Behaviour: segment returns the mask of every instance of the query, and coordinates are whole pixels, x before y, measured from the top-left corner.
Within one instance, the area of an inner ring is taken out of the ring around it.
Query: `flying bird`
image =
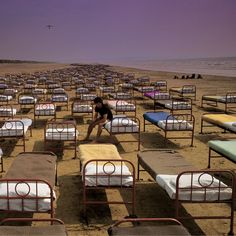
[[[46,25],[46,26],[49,30],[53,28],[54,26],[50,24]]]

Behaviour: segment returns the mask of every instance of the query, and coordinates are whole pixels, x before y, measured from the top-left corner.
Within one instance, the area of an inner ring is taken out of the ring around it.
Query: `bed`
[[[150,84],[154,86],[155,86],[156,89],[164,92],[167,91],[167,81],[165,80],[157,80],[159,81],[155,81]]]
[[[47,219],[41,218],[40,219],[36,218],[6,218],[0,222],[0,235],[22,235],[33,236],[37,235],[58,236],[67,236],[67,232],[63,222],[61,220],[54,218]],[[36,222],[41,224],[36,226],[25,225],[23,226],[18,224],[20,224],[25,223],[23,224],[34,223],[32,222],[36,223]],[[47,224],[46,226],[44,223],[45,221]],[[17,225],[12,225],[12,222],[13,223]]]
[[[162,189],[163,188],[169,197],[175,201],[175,219],[226,219],[230,221],[230,229],[229,234],[233,236],[234,208],[235,178],[235,172],[228,170],[212,170],[208,169],[198,170],[184,159],[180,154],[173,150],[146,150],[137,154],[138,162],[138,180],[140,177],[140,171],[147,171]],[[210,204],[220,204],[225,203],[230,206],[230,213],[225,211],[220,215],[214,215],[214,213],[210,214],[206,207],[206,213],[203,215],[181,215],[180,212],[181,203]],[[222,181],[227,179],[227,184]]]
[[[162,108],[169,109],[172,114],[177,112],[188,113],[192,115],[192,99],[188,98],[173,98],[171,99],[166,99],[160,100],[160,99],[155,101],[155,107],[158,106]]]
[[[4,118],[2,119],[8,118],[12,118],[16,115],[17,111],[18,110],[10,105],[2,105],[4,106],[0,106],[0,118]]]
[[[144,122],[144,132],[148,123],[145,122],[147,121],[152,124],[164,131],[165,137],[165,144],[167,140],[168,139],[190,139],[191,141],[191,146],[193,146],[195,120],[194,116],[189,114],[171,114],[168,112],[146,112],[143,114]],[[177,132],[182,135],[176,136],[166,136],[171,132]],[[187,137],[187,134],[191,134],[189,135]]]
[[[236,133],[236,116],[225,114],[219,114],[205,113],[207,114],[203,114],[201,118],[201,132],[199,133],[203,133],[203,129],[215,126],[224,130],[232,133]]]
[[[194,85],[184,85],[181,87],[173,87],[169,89],[170,94],[176,94],[182,97],[194,98],[192,99],[196,100],[196,86]]]
[[[133,95],[131,93],[125,92],[117,92],[115,93],[109,93],[109,97],[116,100],[128,100],[132,99]]]
[[[154,90],[154,91],[144,93],[144,96],[152,100],[153,100],[153,110],[157,109],[156,108],[156,102],[160,100],[168,100],[172,98],[172,96],[167,92],[162,92],[158,90]]]
[[[55,104],[55,106],[66,106],[67,110],[69,109],[69,101],[68,94],[64,93],[60,94],[53,94],[51,97],[51,102]]]
[[[101,98],[102,97],[103,97],[107,94],[116,92],[115,91],[115,86],[100,86],[99,89]]]
[[[138,144],[138,150],[140,150],[140,122],[138,118],[133,116],[119,115],[114,115],[113,118],[113,120],[108,122],[104,125],[105,130],[112,136],[112,135],[116,135],[135,134],[137,137],[137,139],[128,140],[119,142],[137,142]]]
[[[74,151],[74,158],[78,157],[77,156],[77,145],[78,137],[79,133],[76,127],[76,122],[73,120],[72,120],[53,119],[48,121],[44,129],[44,137],[45,151],[48,147],[49,143],[53,143],[64,142],[62,143],[69,142],[68,146],[65,146],[62,148],[67,149],[71,149],[71,147]]]
[[[47,152],[26,152],[20,154],[16,156],[10,167],[4,177],[0,179],[0,211],[5,212],[14,212],[49,213],[52,219],[54,216],[53,202],[56,197],[56,195],[53,189],[56,183],[56,163],[57,157],[55,154]]]
[[[87,114],[91,116],[91,120],[93,117],[93,106],[90,101],[86,101],[79,100],[72,102],[72,106],[71,110],[73,118],[76,114]]]
[[[47,90],[43,88],[36,88],[32,91],[32,95],[39,98],[45,99],[46,97]]]
[[[36,118],[39,118],[39,116],[43,116],[46,117],[44,116],[51,117],[56,118],[56,108],[55,104],[48,102],[45,102],[41,103],[36,103],[34,107],[34,125],[36,125]]]
[[[116,222],[115,224],[108,228],[108,232],[109,236],[113,236],[134,235],[150,235],[155,236],[153,235],[159,236],[166,235],[170,236],[171,235],[186,235],[190,236],[190,234],[184,226],[177,220],[173,218],[132,218],[128,219],[124,219]],[[127,223],[131,223],[131,225],[127,225]],[[150,224],[151,222],[156,224]]]
[[[224,106],[224,111],[225,113],[232,112],[236,112],[235,107],[236,109],[236,92],[229,92],[224,95],[204,95],[202,96],[201,105],[202,109],[205,105],[216,107],[218,107],[218,104],[223,104]]]
[[[20,104],[20,108],[29,107],[27,106],[32,107],[33,107],[37,101],[37,98],[33,96],[23,95],[25,94],[20,94],[18,97],[18,104]]]
[[[13,99],[16,98],[16,94],[18,93],[18,90],[13,88],[9,88],[4,90],[4,95],[11,96],[12,96]]]
[[[87,205],[92,204],[129,204],[132,208],[132,216],[135,212],[135,169],[133,164],[129,161],[122,158],[119,153],[115,145],[109,144],[83,144],[79,146],[79,155],[81,166],[83,186],[83,197],[84,213],[86,214]],[[113,199],[112,201],[108,201],[90,200],[88,190],[93,189],[97,190],[102,189],[108,189],[110,188],[121,189],[125,189],[131,192],[131,196],[130,199],[121,201]]]
[[[132,89],[135,91],[136,91],[141,94],[144,99],[144,94],[148,92],[152,92],[155,91],[155,87],[153,86],[136,86]]]
[[[90,94],[81,94],[81,95],[80,99],[84,101],[92,101],[98,96],[95,94],[88,93]]]
[[[89,94],[89,89],[88,88],[80,87],[78,88],[76,88],[76,97],[78,97],[82,94]]]
[[[134,113],[134,116],[136,116],[136,104],[135,100],[107,100],[107,103],[110,108],[110,109],[114,110],[117,115],[120,112],[124,114],[125,113]]]
[[[211,159],[214,158],[225,158],[234,163],[236,163],[236,140],[228,140],[224,141],[220,140],[212,140],[208,142],[209,149],[208,162],[208,168],[210,168],[211,164]],[[213,153],[217,153],[219,155],[214,155]]]
[[[2,125],[0,129],[0,138],[9,139],[13,139],[13,138],[22,140],[22,144],[18,144],[17,146],[23,146],[23,151],[25,151],[25,144],[27,131],[30,130],[30,134],[32,137],[32,131],[31,127],[32,123],[32,120],[28,118],[24,118],[20,119],[9,119],[5,121]]]
[[[7,104],[14,98],[10,95],[6,95],[0,94],[0,103],[3,104]]]

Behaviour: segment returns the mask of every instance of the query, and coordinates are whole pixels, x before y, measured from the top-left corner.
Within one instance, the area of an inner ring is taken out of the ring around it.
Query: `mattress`
[[[145,86],[143,87],[137,87],[136,90],[142,93],[146,92],[150,92],[155,90],[156,89],[152,86]]]
[[[127,101],[110,100],[109,100],[108,103],[108,104],[110,108],[115,110],[116,111],[135,111],[136,109],[135,105],[127,102]]]
[[[77,103],[73,104],[73,112],[84,113],[91,113],[93,112],[93,108],[92,105],[84,104],[75,104]]]
[[[114,92],[115,90],[115,88],[113,87],[100,87],[102,86],[99,87],[100,91],[105,92]]]
[[[162,120],[158,121],[158,127],[159,127],[164,130],[174,131],[178,131],[182,130],[183,131],[188,131],[186,130],[190,131],[194,128],[193,127],[190,123],[185,120],[169,120],[169,118],[166,122],[166,120]]]
[[[118,85],[122,88],[133,88],[133,84],[131,83],[122,83],[124,84],[120,84]]]
[[[202,96],[203,101],[204,100],[211,101],[219,102],[217,101],[222,101],[222,98],[223,100],[225,96],[211,95],[206,95]]]
[[[131,174],[128,168],[123,162],[122,166],[119,161],[115,164],[117,162],[113,162],[115,166],[106,162],[105,160],[108,159],[116,160],[122,160],[122,159],[115,146],[111,144],[85,144],[79,146],[79,156],[83,167],[88,161],[95,159],[100,159],[104,160],[96,164],[96,162],[92,162],[87,165],[85,171],[85,182],[86,186],[95,186],[99,185],[104,186],[110,185],[117,186],[121,185],[124,186],[131,186],[133,183],[133,179]]]
[[[0,116],[9,117],[7,116],[12,116],[16,115],[17,109],[14,108],[0,107]]]
[[[132,97],[132,95],[128,93],[124,93],[120,92],[121,93],[113,93],[109,95],[115,99],[119,100],[119,99],[123,100],[121,99],[131,99]]]
[[[77,88],[76,91],[77,94],[85,94],[89,93],[89,90],[86,88]]]
[[[221,126],[221,127],[225,127],[227,129],[231,130],[232,132],[236,132],[236,116],[229,115],[225,114],[206,114],[202,116],[202,120],[203,120],[209,123]]]
[[[24,118],[26,119],[16,120],[10,120],[6,121],[0,129],[0,138],[1,136],[3,137],[20,136],[21,136],[25,135],[30,125],[31,127],[32,123],[32,120],[30,119]],[[24,125],[24,127],[22,126]],[[23,122],[23,125],[22,124]]]
[[[211,201],[217,201],[219,197],[221,201],[222,200],[227,200],[232,198],[232,189],[227,187],[224,183],[220,181],[216,178],[208,174],[204,173],[197,173],[193,174],[193,176],[189,174],[185,174],[180,177],[179,182],[179,187],[184,188],[179,190],[179,195],[178,200],[187,200],[200,201],[198,202],[204,201],[206,196],[206,200]],[[176,199],[176,183],[177,175],[156,175],[156,181],[168,194],[171,199]],[[219,193],[219,186],[222,189]],[[205,185],[205,188],[201,187]],[[192,187],[190,191],[191,185]]]
[[[63,125],[58,125],[58,128],[47,128],[45,136],[46,136],[46,140],[52,140],[68,141],[72,140],[71,141],[75,140],[79,133],[73,126],[73,128],[69,127],[66,127],[66,124],[63,128]]]
[[[54,95],[51,97],[51,101],[54,102],[67,102],[68,101],[68,97],[65,95]]]
[[[33,97],[29,96],[23,96],[19,98],[19,103],[22,104],[35,104],[37,101],[37,99]]]
[[[117,118],[113,118],[113,120],[106,123],[104,126],[107,131],[111,133],[135,133],[139,132],[139,128],[138,124],[129,118],[127,117],[119,117]]]
[[[96,94],[81,94],[81,100],[89,101],[93,101],[97,96]]]
[[[54,115],[55,113],[55,108],[54,104],[50,104],[50,103],[48,104],[37,104],[35,107],[35,115],[42,116],[47,116]]]
[[[160,93],[160,92],[158,89],[157,91],[153,91],[147,92],[144,93],[144,96],[149,98],[154,99],[155,95]]]
[[[53,94],[64,94],[65,93],[65,89],[63,88],[56,88],[53,90]]]
[[[171,116],[170,115],[168,112],[147,112],[143,114],[144,119],[154,124],[156,124],[159,122],[157,121],[166,120],[169,115],[169,118],[173,117]]]
[[[13,99],[13,97],[9,95],[0,95],[0,101],[9,101]]]
[[[179,110],[183,109],[183,110],[187,109],[191,109],[191,104],[190,104],[187,102],[183,102],[177,101],[179,102],[173,101],[168,103],[167,104],[166,102],[165,107],[169,109]]]
[[[42,95],[46,94],[47,90],[46,89],[42,89],[39,88],[35,89],[32,91],[32,94],[37,95]]]
[[[218,152],[227,157],[235,162],[236,162],[236,140],[229,140],[225,141],[217,140],[212,140],[208,142],[208,146],[212,149]]]
[[[4,177],[6,179],[42,179],[46,181],[53,187],[55,184],[56,167],[56,163],[57,157],[54,155],[39,153],[23,153],[18,155],[14,160],[12,164]],[[40,196],[45,197],[50,197],[50,188],[44,182],[40,182],[38,192]],[[50,202],[50,198],[42,200],[39,200],[39,211],[45,211],[51,209]],[[25,208],[24,209],[28,211],[35,211],[35,200],[25,200],[24,204]],[[10,200],[10,210],[21,210],[20,203],[21,200]],[[29,189],[26,184],[18,184],[17,189],[18,193],[22,194],[27,194],[29,191]],[[6,195],[6,184],[4,183],[4,179],[2,179],[0,189],[0,197]],[[30,184],[30,194],[33,198],[36,194],[36,187],[35,183],[31,182]],[[15,186],[15,182],[11,182],[10,193],[12,196],[16,196]],[[0,209],[6,209],[6,203],[4,199],[0,199]],[[55,192],[53,192],[54,199],[56,197]]]

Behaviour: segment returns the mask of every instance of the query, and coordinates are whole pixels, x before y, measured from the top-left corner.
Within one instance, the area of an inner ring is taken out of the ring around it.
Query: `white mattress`
[[[111,121],[110,121],[105,124],[105,128],[110,132],[115,133],[135,133],[139,132],[139,127],[137,123],[126,117],[118,117],[120,118],[115,118]]]
[[[12,100],[13,97],[9,95],[0,95],[0,101],[8,101]]]
[[[232,131],[232,132],[236,132],[236,122],[224,122],[223,126]]]
[[[68,101],[68,97],[65,95],[54,95],[51,97],[51,101],[54,102],[67,102]]]
[[[58,125],[58,128],[48,128],[46,131],[46,140],[57,140],[66,141],[73,140],[78,136],[79,132],[74,128],[70,128],[64,127],[64,128],[60,125]]]
[[[55,88],[53,91],[54,94],[61,94],[65,93],[65,89],[61,88]]]
[[[227,96],[225,96],[220,99],[220,101],[225,102],[227,101],[227,103],[236,103],[236,95],[231,95],[229,96],[225,97]]]
[[[7,184],[1,181],[0,186],[0,197],[3,197],[8,195],[10,197],[15,197],[19,196],[16,194],[18,193],[19,194],[23,196],[26,195],[29,197],[35,197],[36,195],[36,188],[37,190],[37,196],[40,197],[50,197],[50,189],[48,185],[44,183],[38,183],[37,186],[34,182],[28,183],[30,185],[28,186],[25,184],[18,184],[17,186],[17,193],[16,192],[16,183],[9,183],[8,186],[8,190],[7,188]],[[29,200],[24,200],[24,210],[29,212],[33,211],[37,211],[44,212],[50,210],[51,208],[50,198],[46,198],[48,199],[42,199],[38,201],[38,210],[36,209],[36,200],[33,199]],[[22,211],[22,200],[20,199],[11,199],[10,201],[9,199],[10,206],[10,210],[21,211]],[[8,209],[7,204],[7,200],[5,199],[0,199],[0,210],[6,210]],[[53,190],[53,195],[54,199],[56,198],[56,194]],[[29,191],[30,188],[30,193]]]
[[[33,97],[29,96],[22,96],[21,98],[20,96],[19,103],[22,104],[33,104],[37,102],[37,99]]]
[[[111,92],[115,91],[115,88],[113,87],[104,87],[100,86],[99,89],[103,92]]]
[[[12,116],[16,115],[17,109],[13,108],[12,109],[10,108],[4,107],[0,107],[0,116]]]
[[[50,89],[59,88],[61,86],[58,84],[49,84],[48,87]]]
[[[0,129],[0,138],[1,136],[3,137],[20,136],[25,135],[30,125],[31,127],[32,123],[32,120],[27,118],[23,119],[21,119],[21,123],[19,120],[10,120],[6,121]],[[22,122],[24,125],[24,131],[23,129]]]
[[[138,91],[143,93],[144,92],[150,92],[155,90],[156,89],[152,86],[146,86],[142,87],[137,87],[137,89]]]
[[[170,94],[168,93],[155,93],[154,95],[154,99],[156,99],[165,100],[166,98],[166,100],[169,99],[170,99]]]
[[[136,109],[135,105],[127,102],[125,101],[109,100],[108,103],[109,106],[116,111],[135,111]]]
[[[46,116],[54,115],[55,113],[55,106],[52,104],[37,104],[35,107],[35,115]]]
[[[73,107],[73,112],[84,113],[92,113],[93,111],[93,107],[91,105],[85,104],[74,104]]]
[[[119,100],[120,99],[128,99],[132,98],[131,94],[127,93],[123,93],[122,92],[118,93],[113,93],[109,95],[114,98]]]
[[[85,185],[88,186],[99,186],[97,185],[104,186],[128,186],[132,186],[133,182],[132,174],[131,173],[126,165],[116,165],[114,171],[114,167],[111,165],[106,165],[103,169],[103,165],[96,165],[92,163],[87,165],[87,167],[85,171],[86,175],[85,178]],[[96,175],[97,172],[97,175],[103,175],[105,174],[107,176],[92,177],[94,176],[86,176],[89,175]],[[105,169],[106,174],[107,173],[112,173],[110,179],[104,172]],[[113,176],[116,175],[121,175],[121,172],[123,176]],[[129,175],[130,176],[125,176],[125,175]]]
[[[98,95],[92,94],[81,94],[81,100],[90,101],[94,100],[97,96]]]
[[[158,125],[161,129],[166,130],[164,129],[169,130],[177,130],[175,131],[183,130],[181,131],[188,130],[192,130],[193,128],[193,126],[188,122],[184,120],[168,120],[167,123],[167,128],[166,125],[166,120],[162,120],[158,122]]]
[[[192,200],[197,201],[203,201],[205,192],[204,189],[202,189],[201,185],[215,187],[214,189],[206,189],[206,200],[213,201],[214,201],[218,200],[219,192],[218,190],[219,186],[219,180],[215,178],[211,179],[213,177],[208,174],[203,174],[200,178],[200,180],[201,186],[198,181],[199,177],[201,174],[197,173],[199,174],[194,174],[193,180],[193,184],[192,185],[194,188],[192,192]],[[171,199],[175,199],[176,197],[176,181],[177,175],[157,175],[156,177],[156,181],[168,194]],[[184,187],[186,188],[191,186],[191,175],[185,175],[181,176],[180,181],[180,187]],[[227,188],[225,189],[221,189],[220,195],[220,199],[222,200],[226,200],[232,198],[232,190],[231,188]],[[179,192],[179,199],[182,200],[190,200],[191,198],[191,191],[187,189],[181,189]],[[220,185],[222,187],[226,187],[226,185],[225,184],[221,182]]]
[[[133,88],[133,84],[131,83],[125,83],[118,85],[123,88]]]
[[[195,93],[195,88],[182,88],[182,93]]]
[[[46,94],[47,90],[45,89],[38,88],[34,90],[31,92],[35,95],[41,95]]]
[[[191,104],[190,104],[186,102],[172,102],[165,105],[165,107],[169,109],[176,109],[174,110],[181,109],[179,110],[184,109],[191,109]]]
[[[76,91],[77,94],[84,94],[89,93],[89,90],[86,88],[77,88]]]

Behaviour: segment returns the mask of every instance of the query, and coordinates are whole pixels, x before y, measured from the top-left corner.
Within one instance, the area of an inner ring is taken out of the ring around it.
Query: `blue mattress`
[[[167,112],[147,112],[143,114],[144,119],[154,124],[155,124],[159,123],[157,122],[161,120],[166,120],[166,118],[171,114]]]

